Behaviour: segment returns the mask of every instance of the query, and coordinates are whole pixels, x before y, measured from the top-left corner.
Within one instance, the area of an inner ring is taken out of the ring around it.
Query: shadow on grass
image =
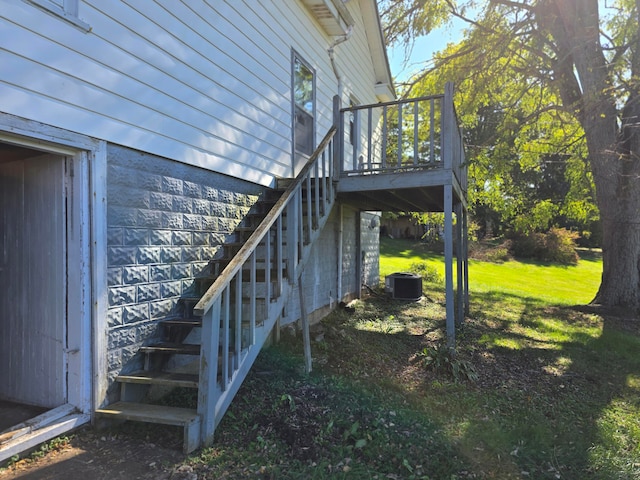
[[[323,322],[323,340],[313,345],[315,373],[308,377],[301,373],[300,339],[274,350],[291,364],[287,370],[267,359],[248,385],[219,434],[231,439],[243,425],[252,425],[244,443],[261,454],[277,478],[300,478],[314,465],[312,478],[371,478],[375,474],[395,478],[492,478],[585,479],[640,478],[638,461],[640,385],[639,333],[618,318],[597,315],[574,308],[550,306],[537,299],[493,292],[475,297],[472,314],[459,335],[459,356],[472,361],[480,378],[477,383],[457,383],[422,368],[416,355],[427,345],[437,345],[444,337],[444,316],[441,304],[399,304],[381,299],[363,301],[352,315],[336,313]]]
[[[476,297],[476,308],[465,332],[472,346],[477,369],[482,372],[481,387],[484,391],[494,390],[493,400],[496,411],[488,430],[486,423],[470,425],[468,436],[489,443],[500,438],[501,448],[522,471],[535,478],[640,478],[640,465],[637,461],[640,441],[640,424],[637,419],[640,381],[640,341],[636,318],[623,319],[585,313],[574,307],[552,307],[534,299],[494,292]],[[521,311],[517,317],[504,320],[494,306],[506,306]],[[488,431],[493,432],[493,439],[484,434]]]

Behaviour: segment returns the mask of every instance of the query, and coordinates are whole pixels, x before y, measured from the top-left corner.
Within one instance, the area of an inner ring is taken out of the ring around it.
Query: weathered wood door
[[[0,398],[45,407],[55,407],[67,402],[66,372],[67,304],[66,240],[65,157],[43,154],[21,160],[5,162],[0,158],[0,304]]]

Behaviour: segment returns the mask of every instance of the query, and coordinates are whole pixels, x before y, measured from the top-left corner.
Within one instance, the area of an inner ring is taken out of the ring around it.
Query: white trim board
[[[69,252],[71,265],[74,269],[71,280],[75,289],[70,295],[68,320],[73,322],[65,352],[68,356],[67,406],[76,413],[65,412],[65,416],[55,415],[57,409],[47,412],[53,423],[3,445],[0,457],[8,458],[91,420],[91,416],[96,406],[103,402],[106,392],[106,321],[107,315],[106,260],[106,142],[7,114],[0,114],[0,141],[66,157],[68,164],[75,171],[70,178],[68,188],[73,189],[72,200],[75,205],[71,213],[74,224]],[[4,457],[5,450],[12,452],[8,457]]]

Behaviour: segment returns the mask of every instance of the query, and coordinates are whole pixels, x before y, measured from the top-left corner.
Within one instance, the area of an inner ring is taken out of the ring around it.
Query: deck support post
[[[468,267],[468,211],[465,205],[463,208],[463,230],[462,247],[463,261],[464,289],[464,315],[467,316],[469,315],[469,290]]]
[[[462,202],[458,202],[455,207],[456,219],[456,251],[457,277],[456,302],[456,326],[461,328],[464,318],[464,300],[465,296],[463,267],[464,255],[463,232],[463,206]]]
[[[444,224],[445,278],[446,312],[446,332],[448,349],[453,353],[456,347],[455,332],[455,318],[454,298],[453,275],[453,199],[453,188],[450,183],[444,186]]]
[[[355,216],[355,238],[356,244],[355,249],[356,277],[356,281],[357,297],[359,300],[362,296],[362,285],[363,275],[362,268],[363,270],[362,253],[361,222],[362,215],[358,209]]]

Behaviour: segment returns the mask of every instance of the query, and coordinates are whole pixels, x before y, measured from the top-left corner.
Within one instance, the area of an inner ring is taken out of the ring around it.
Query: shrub
[[[469,257],[478,260],[496,263],[501,263],[511,259],[510,251],[511,249],[511,241],[508,240],[498,245],[488,242],[473,242],[469,244]]]
[[[435,267],[431,266],[425,261],[421,261],[419,262],[415,262],[410,265],[410,271],[415,274],[421,276],[423,281],[435,283],[443,283],[443,278]]]
[[[547,258],[546,260],[563,264],[567,264],[574,265],[578,263],[579,257],[576,251],[576,241],[580,235],[576,233],[563,228],[552,228],[546,235],[546,240],[545,242]]]
[[[486,254],[486,260],[495,263],[499,263],[507,261],[510,257],[508,249],[505,247],[498,247],[487,250]]]
[[[567,265],[573,265],[577,264],[579,257],[576,252],[576,240],[580,236],[576,233],[563,228],[553,228],[546,233],[533,233],[526,235],[521,235],[514,238],[511,244],[511,252],[515,257],[524,258],[533,258],[541,261],[557,263]]]

